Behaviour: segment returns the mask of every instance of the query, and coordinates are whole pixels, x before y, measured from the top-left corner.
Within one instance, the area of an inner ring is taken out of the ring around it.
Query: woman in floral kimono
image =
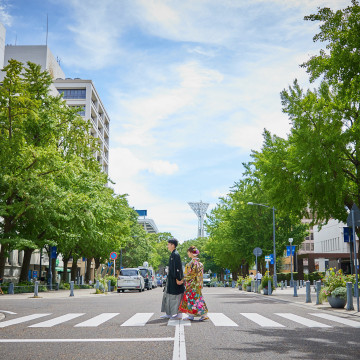
[[[194,317],[200,317],[199,321],[207,320],[208,318],[206,315],[208,311],[206,304],[202,295],[203,281],[203,264],[198,260],[199,250],[195,246],[191,246],[188,250],[188,256],[192,259],[185,267],[184,279],[178,282],[179,286],[185,280],[185,291],[179,307],[179,312],[188,314],[188,317],[183,320],[194,320]]]

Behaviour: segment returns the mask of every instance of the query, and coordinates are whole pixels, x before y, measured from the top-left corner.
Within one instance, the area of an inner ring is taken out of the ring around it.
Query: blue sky
[[[243,171],[242,163],[249,161],[251,149],[260,150],[263,128],[284,137],[289,129],[289,121],[281,111],[280,92],[298,78],[301,85],[308,86],[306,73],[298,65],[318,51],[320,44],[313,43],[312,38],[318,29],[317,24],[303,21],[303,16],[316,12],[317,7],[327,6],[336,9],[351,5],[349,0],[67,0],[0,0],[0,20],[7,29],[6,44],[31,45],[45,44],[47,13],[49,18],[48,44],[55,57],[59,57],[66,76],[93,80],[110,117],[110,162],[109,173],[118,194],[128,193],[129,204],[137,209],[147,209],[149,217],[154,219],[160,231],[169,231],[181,241],[197,236],[197,218],[186,202],[203,200],[210,203],[210,210],[241,176]]]

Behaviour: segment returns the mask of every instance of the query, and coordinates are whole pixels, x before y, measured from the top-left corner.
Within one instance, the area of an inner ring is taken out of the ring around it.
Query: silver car
[[[145,287],[145,284],[144,279],[141,275],[140,270],[136,268],[124,268],[126,269],[121,269],[117,282],[117,292],[124,292],[124,290],[138,290],[139,292],[144,291]]]

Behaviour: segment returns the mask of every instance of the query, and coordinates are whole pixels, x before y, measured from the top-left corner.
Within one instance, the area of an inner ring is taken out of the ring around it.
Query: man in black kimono
[[[181,314],[178,314],[178,310],[184,291],[184,284],[178,285],[176,280],[181,281],[183,277],[183,273],[181,259],[179,254],[176,249],[178,242],[175,238],[168,240],[168,249],[171,253],[169,260],[167,280],[162,302],[161,311],[167,313],[160,317],[163,318],[180,319],[182,318]]]

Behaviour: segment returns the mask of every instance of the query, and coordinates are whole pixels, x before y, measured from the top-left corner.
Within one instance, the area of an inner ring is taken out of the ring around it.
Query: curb
[[[0,320],[3,320],[5,317],[6,316],[2,313],[0,313]]]

